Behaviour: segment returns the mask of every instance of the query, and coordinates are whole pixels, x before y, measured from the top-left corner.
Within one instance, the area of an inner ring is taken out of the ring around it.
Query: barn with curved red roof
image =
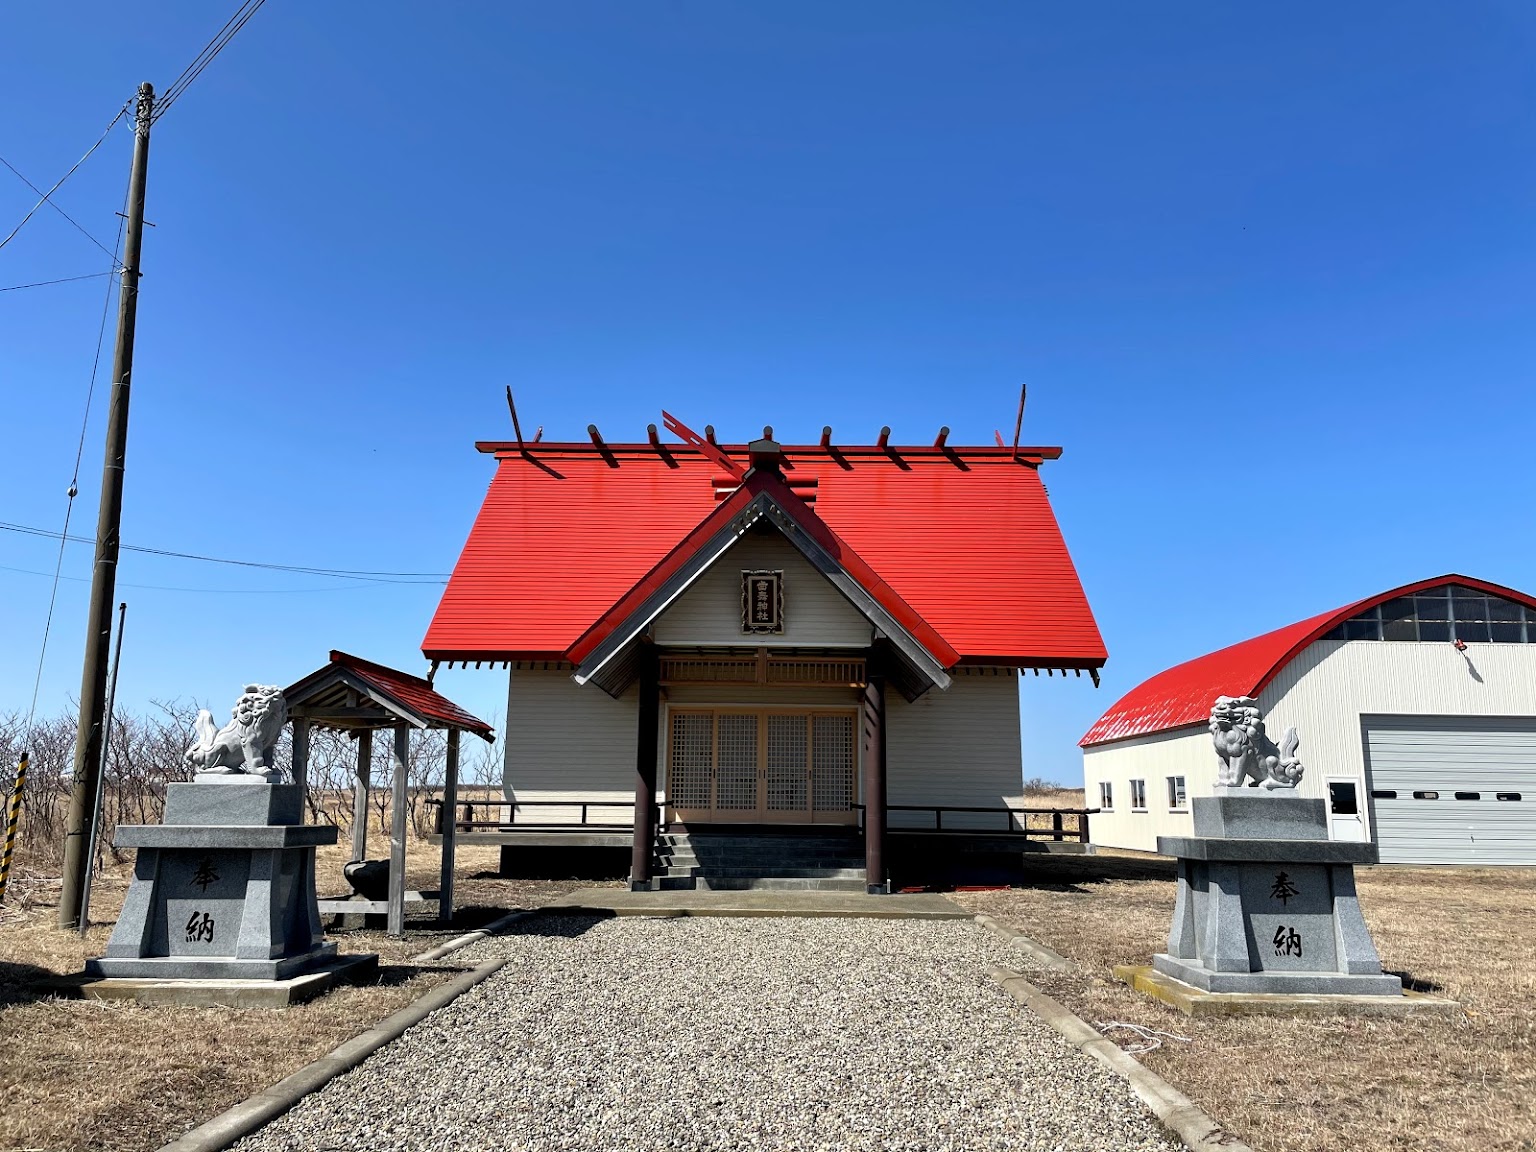
[[[1189,798],[1212,793],[1215,762],[1207,730],[1210,708],[1219,695],[1258,699],[1272,734],[1292,725],[1300,731],[1308,772],[1301,793],[1329,799],[1334,836],[1377,840],[1384,862],[1536,862],[1536,597],[1499,584],[1453,573],[1402,585],[1178,664],[1147,679],[1110,706],[1082,738],[1089,800],[1105,810],[1094,821],[1096,843],[1152,851],[1158,835],[1189,834]]]

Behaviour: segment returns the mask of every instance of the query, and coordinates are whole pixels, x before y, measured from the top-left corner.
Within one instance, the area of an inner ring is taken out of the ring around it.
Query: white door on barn
[[[1382,863],[1536,865],[1536,717],[1444,717],[1396,716],[1363,718],[1371,821]]]
[[[1364,841],[1368,839],[1363,818],[1359,782],[1355,777],[1329,777],[1326,781],[1328,793],[1328,826],[1330,839],[1338,841]]]

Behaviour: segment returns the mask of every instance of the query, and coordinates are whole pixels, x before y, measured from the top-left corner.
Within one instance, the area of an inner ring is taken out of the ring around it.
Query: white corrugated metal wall
[[[1370,814],[1383,862],[1436,864],[1461,863],[1512,865],[1536,865],[1536,720],[1405,717],[1366,717],[1364,722]]]
[[[1113,808],[1090,817],[1089,825],[1092,842],[1099,845],[1154,852],[1158,836],[1191,836],[1192,819],[1187,805],[1179,811],[1169,805],[1167,778],[1183,775],[1188,797],[1210,794],[1214,787],[1217,759],[1206,728],[1185,728],[1085,749],[1084,763],[1086,807],[1100,807],[1100,782],[1111,783]],[[1133,809],[1131,780],[1142,779],[1146,786],[1146,809]]]
[[[1372,783],[1367,780],[1365,717],[1468,719],[1461,729],[1474,733],[1480,724],[1505,719],[1526,723],[1536,717],[1536,644],[1473,643],[1464,654],[1448,643],[1321,640],[1307,647],[1259,694],[1269,735],[1278,742],[1287,726],[1296,725],[1302,741],[1299,754],[1307,771],[1298,794],[1326,799],[1328,777],[1353,779],[1363,801]],[[1205,728],[1196,727],[1084,749],[1088,806],[1096,806],[1099,780],[1109,779],[1114,785],[1117,812],[1091,819],[1092,838],[1098,844],[1152,851],[1156,835],[1188,834],[1190,817],[1173,818],[1160,791],[1165,777],[1187,767],[1189,796],[1214,794],[1217,761]],[[1129,812],[1129,779],[1147,779],[1149,812],[1141,819]],[[1457,769],[1469,782],[1481,768],[1474,764]],[[1367,808],[1367,832],[1375,839],[1375,822]],[[1392,862],[1398,849],[1390,846],[1383,862]],[[1527,797],[1519,803],[1531,803],[1530,790],[1512,789]],[[1475,781],[1461,790],[1480,790]]]

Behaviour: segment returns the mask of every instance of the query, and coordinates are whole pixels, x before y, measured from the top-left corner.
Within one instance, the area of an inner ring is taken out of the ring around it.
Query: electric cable
[[[372,580],[389,583],[439,583],[448,578],[447,573],[356,570],[290,565],[226,558],[141,546],[121,544],[121,550],[172,558],[260,569],[347,579]],[[0,521],[0,530],[47,538],[60,538],[58,533],[30,526]],[[71,536],[68,542],[81,543],[93,543],[88,537]]]
[[[157,121],[169,109],[261,7],[266,0],[244,0],[238,9],[193,60],[160,96],[151,115],[151,124]]]
[[[67,502],[53,577],[26,728],[24,748],[30,748],[36,707],[62,570],[65,547],[70,538],[68,532],[75,498],[78,492],[79,471],[104,339],[105,328],[112,298],[113,279],[109,278],[103,307],[82,420],[82,426],[70,483],[67,490]],[[121,267],[119,252],[122,241],[125,217],[120,212],[118,231],[114,243],[114,250],[108,253],[112,260],[114,270]],[[125,186],[124,205],[126,210],[131,185]]]
[[[352,592],[360,588],[389,586],[403,584],[431,584],[442,587],[447,581],[415,581],[407,582],[380,580],[365,580],[357,583],[324,587],[260,589],[256,588],[223,588],[167,586],[122,582],[115,583],[115,588],[202,594],[239,595],[274,595],[317,594],[339,592]],[[0,565],[0,571],[42,577],[51,577],[52,573],[31,569]],[[85,577],[59,576],[61,580],[76,583],[91,583],[90,579]]]
[[[0,161],[41,198],[4,239],[0,239],[0,248],[4,248],[20,231],[43,204],[47,203],[104,252],[115,259],[116,255],[49,198],[58,190],[99,147],[127,112],[130,104],[125,103],[95,143],[87,151],[46,193],[42,192],[8,161],[0,156]]]
[[[0,292],[8,292],[38,287],[49,286],[86,280],[104,276],[110,276],[115,274],[115,270],[109,270],[104,272],[100,272],[46,281],[0,287]]]

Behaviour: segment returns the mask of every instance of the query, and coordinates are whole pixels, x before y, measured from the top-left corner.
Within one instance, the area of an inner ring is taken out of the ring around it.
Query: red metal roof
[[[382,693],[398,701],[427,720],[431,726],[457,727],[477,734],[488,740],[494,738],[493,728],[437,692],[425,679],[333,649],[330,653],[330,664],[344,667]]]
[[[696,557],[701,547],[763,493],[771,496],[778,507],[791,518],[841,565],[844,571],[878,603],[941,667],[950,668],[959,661],[959,654],[875,572],[867,562],[843,542],[810,507],[791,490],[780,475],[770,471],[752,471],[729,498],[719,503],[667,556],[608,610],[569,650],[569,659],[580,664],[621,624],[632,615],[666,580]]]
[[[1212,704],[1219,695],[1256,697],[1301,651],[1344,621],[1396,597],[1447,584],[1461,585],[1536,607],[1536,599],[1511,589],[1454,573],[1404,585],[1168,668],[1133,688],[1103,714],[1078,743],[1082,748],[1207,722]]]
[[[943,447],[784,447],[785,475],[794,492],[814,495],[814,517],[962,660],[991,659],[1043,666],[1097,668],[1106,650],[1038,474],[1039,463],[1060,453],[1048,448],[963,448]],[[480,445],[498,456],[498,469],[421,647],[429,658],[446,660],[564,658],[570,648],[716,509],[715,483],[732,484],[718,464],[686,445],[531,444],[521,453],[515,444]],[[722,446],[734,458],[746,461],[745,446]]]

